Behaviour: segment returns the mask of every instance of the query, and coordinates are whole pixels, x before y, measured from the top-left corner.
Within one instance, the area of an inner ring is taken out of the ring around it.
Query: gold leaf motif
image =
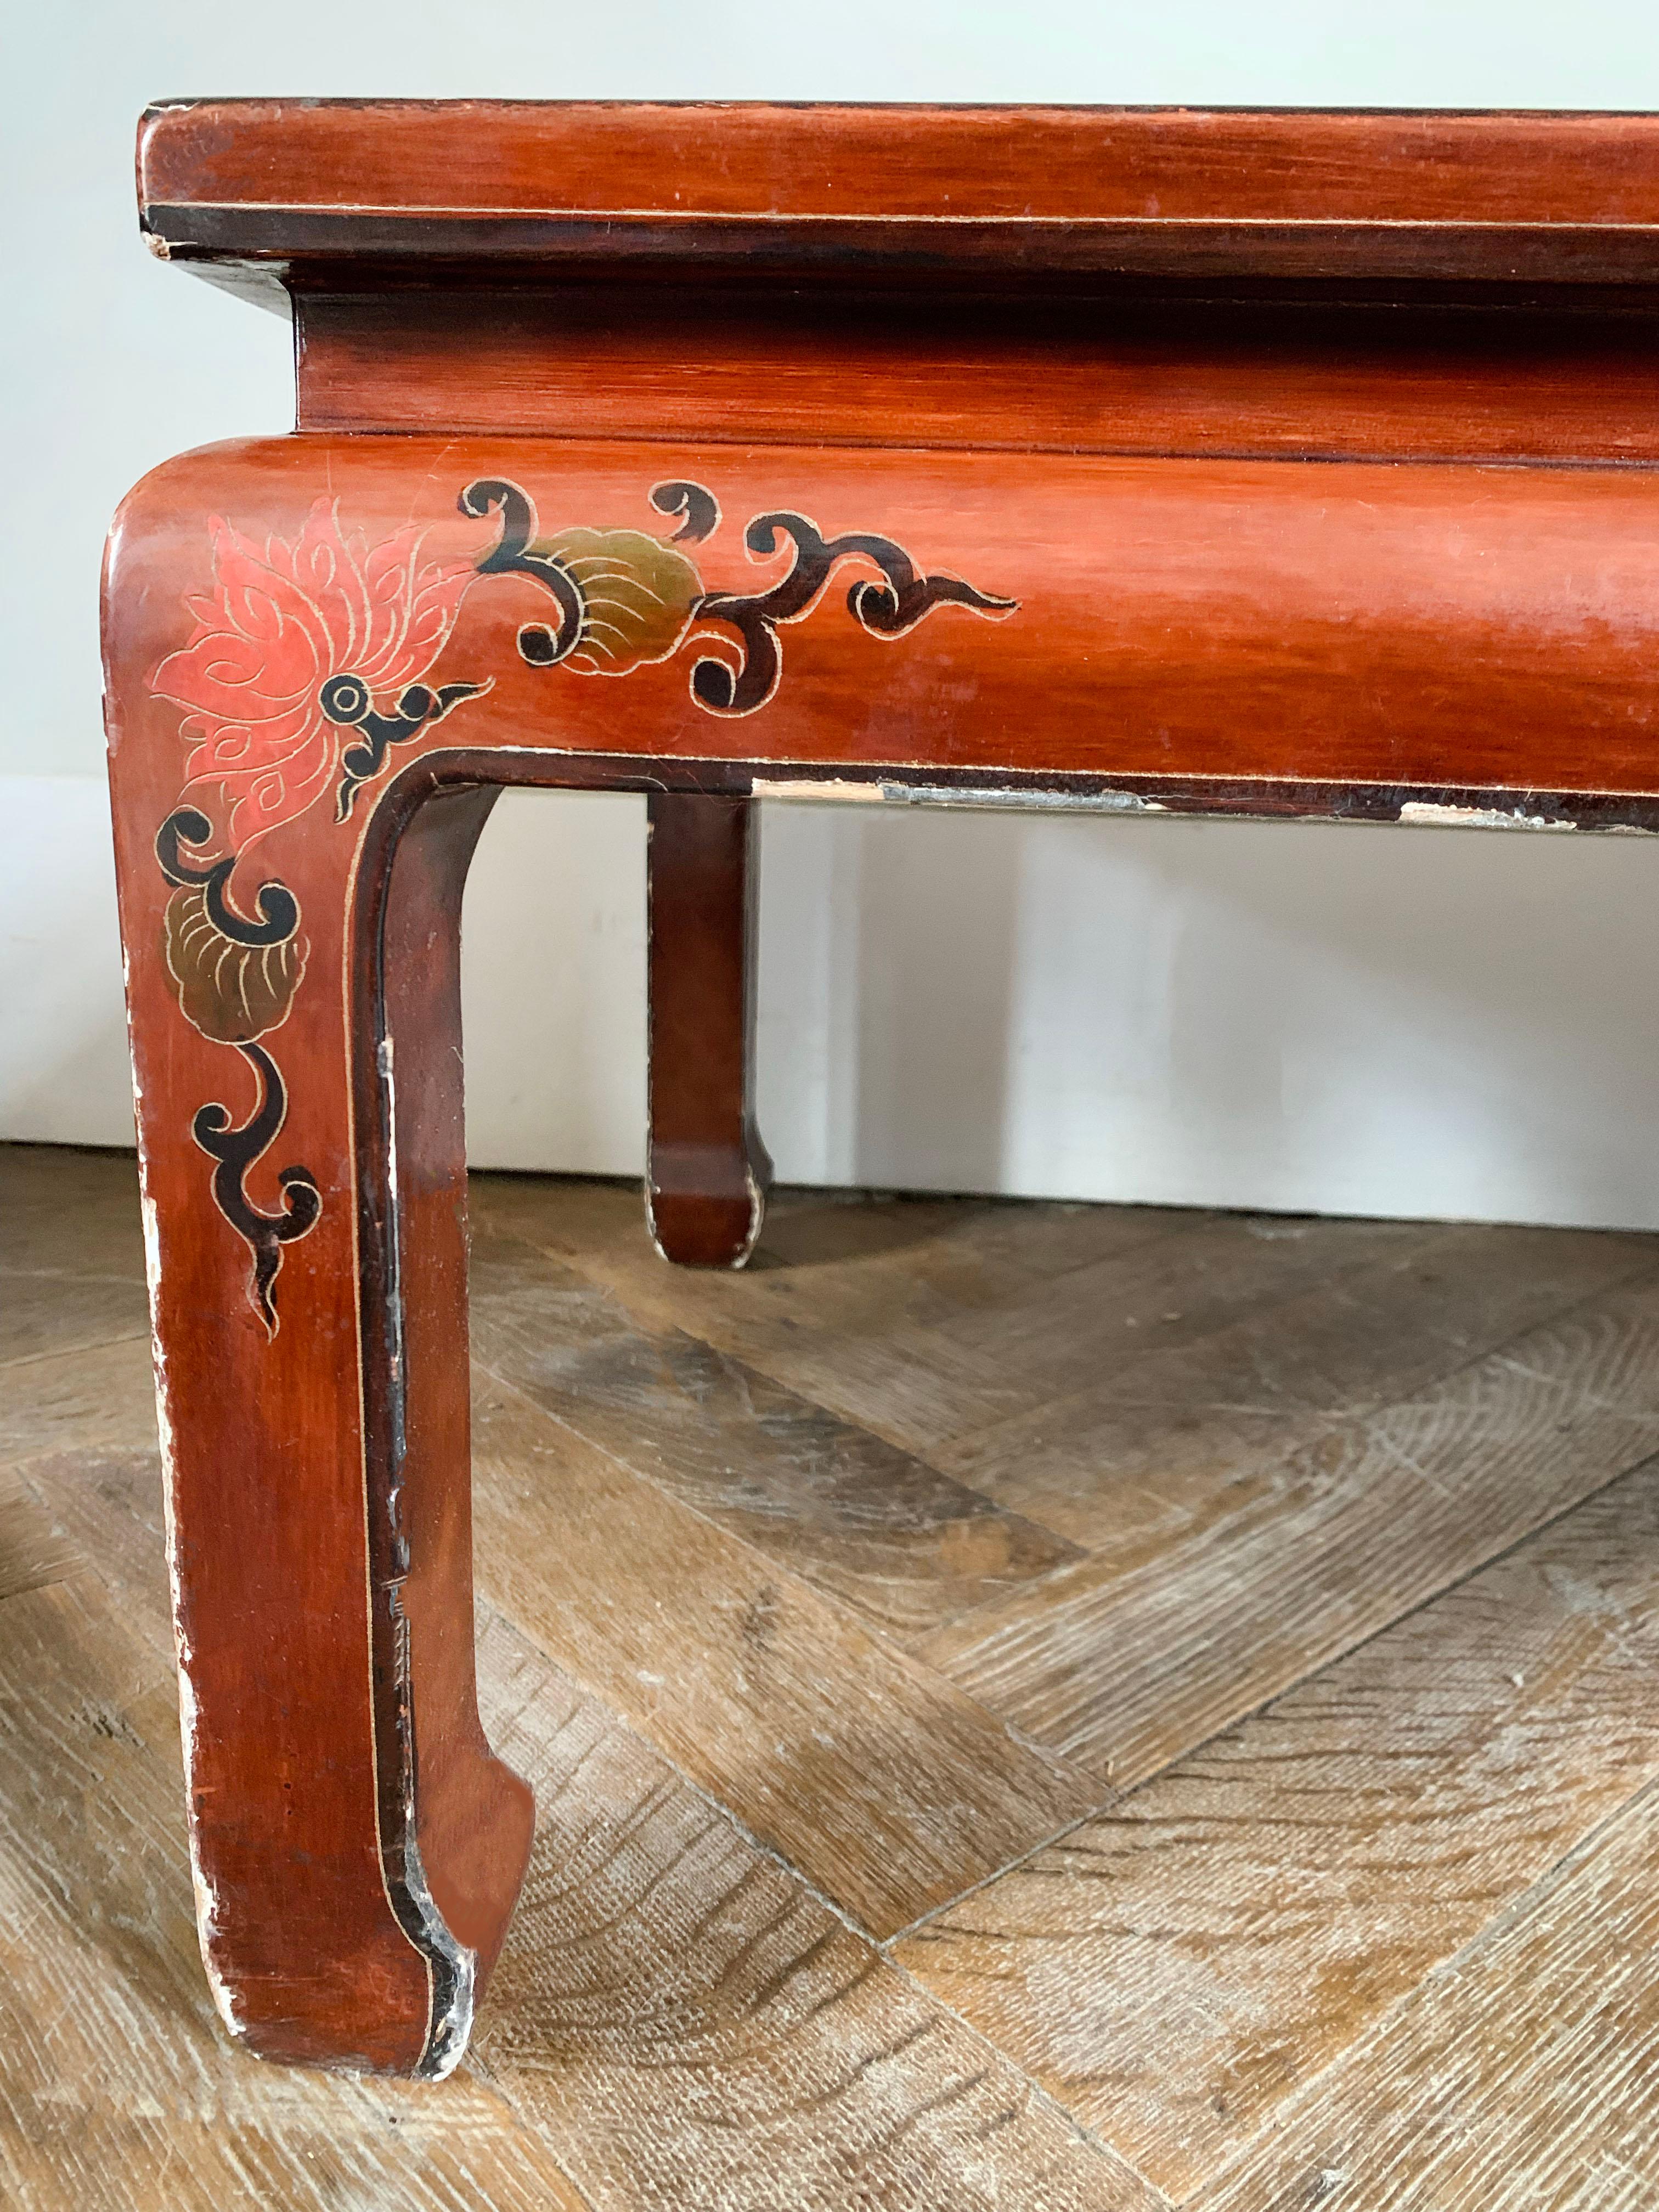
[[[166,910],[167,964],[183,1012],[201,1033],[213,1041],[233,1045],[246,1045],[285,1021],[305,970],[309,945],[297,934],[281,943],[264,945],[240,944],[221,930],[209,914],[205,888],[192,886],[176,890]]]
[[[684,638],[704,586],[696,566],[674,547],[641,532],[574,526],[536,544],[530,550],[556,560],[577,585],[585,605],[580,636],[564,665],[580,672],[619,676],[642,664],[668,659]]]

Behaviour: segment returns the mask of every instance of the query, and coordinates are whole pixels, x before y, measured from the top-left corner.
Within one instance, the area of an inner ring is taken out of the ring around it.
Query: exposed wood
[[[141,1225],[136,1204],[131,1152],[7,1142],[0,1146],[0,1265],[9,1271],[51,1272],[69,1275],[135,1277],[143,1283],[144,1266]]]
[[[117,1337],[148,1338],[148,1319],[143,1278],[64,1277],[42,1271],[26,1273],[7,1270],[0,1273],[0,1365],[106,1343]]]
[[[474,1221],[527,1243],[613,1291],[644,1327],[690,1330],[750,1359],[803,1336],[879,1337],[905,1327],[926,1327],[1015,1299],[1039,1283],[1197,1228],[1202,1218],[1183,1209],[928,1198],[890,1194],[822,1191],[775,1193],[755,1255],[741,1276],[668,1277],[639,1246],[631,1189],[588,1180],[483,1175],[472,1177],[469,1195]]]
[[[777,1466],[767,1550],[708,1515],[719,1437],[752,1449],[723,1392],[678,1490],[662,1403],[635,1363],[672,1324],[641,1331],[596,1285],[637,1224],[634,1194],[612,1187],[481,1178],[480,1345],[495,1328],[559,1382],[560,1419],[482,1382],[478,1494],[481,1582],[480,1699],[495,1747],[535,1782],[542,1817],[528,1887],[481,2018],[477,2059],[438,2091],[248,2067],[216,2026],[190,1929],[158,1464],[153,1449],[91,1452],[27,1395],[88,1352],[14,1367],[6,1431],[60,1441],[1,1477],[0,1545],[30,1586],[0,1602],[0,2028],[17,2063],[0,2073],[0,2192],[27,2211],[212,2212],[252,2189],[272,2207],[356,2206],[758,2212],[868,2201],[922,2211],[1013,2203],[1154,2212],[1235,2175],[1225,2212],[1300,2202],[1310,2160],[1357,2176],[1353,2204],[1531,2212],[1534,2203],[1643,2205],[1653,2189],[1632,2070],[1646,2057],[1619,2008],[1648,1931],[1639,1899],[1556,1917],[1506,1989],[1443,1998],[1549,1887],[1549,1869],[1659,1771],[1650,1685],[1659,1627],[1659,1475],[1644,1464],[1135,1793],[934,1912],[885,1960],[843,1924],[817,1886],[978,1880],[951,1852],[1017,1826],[1024,1750],[913,1657],[860,1632],[822,1573],[835,1556],[813,1451]],[[1302,1224],[1261,1224],[1259,1316],[1291,1316],[1278,1345],[1251,1310],[1175,1350],[1219,1382],[1252,1370],[1287,1410],[1349,1388],[1398,1413],[1388,1342],[1408,1393],[1441,1330],[1448,1357],[1553,1304],[1577,1310],[1500,1353],[1543,1400],[1541,1340],[1555,1344],[1563,1395],[1575,1370],[1569,1333],[1656,1295],[1644,1284],[1603,1289],[1650,1249],[1639,1239],[1460,1229],[1291,1290],[1275,1270]],[[750,1287],[823,1277],[825,1334],[854,1325],[861,1270],[875,1306],[948,1323],[983,1294],[1015,1299],[1114,1249],[1114,1210],[840,1200],[786,1192],[767,1232],[779,1249]],[[1571,1458],[1640,1405],[1635,1334],[1583,1359],[1561,1449]],[[30,1170],[67,1271],[109,1247],[96,1204],[54,1209],[50,1153]],[[1523,1390],[1437,1461],[1395,1434],[1437,1478],[1497,1456]],[[149,1376],[104,1375],[111,1431],[149,1425]],[[892,1518],[895,1562],[918,1596],[951,1567],[925,1527],[910,1557]],[[710,1282],[645,1255],[693,1322]],[[1256,1477],[1215,1440],[1212,1498]],[[1613,1999],[1582,2024],[1571,1984],[1601,1975]],[[1346,1529],[1358,1585],[1376,1530],[1362,1513]],[[1150,1251],[1146,1218],[1118,1223],[1119,1249]],[[1203,1238],[1206,1217],[1165,1215],[1164,1236]],[[1079,1526],[1093,1485],[1080,1456],[1069,1477]],[[742,1367],[683,1325],[716,1376]],[[1459,1571],[1455,1550],[1431,1542],[1437,1585]],[[1238,1573],[1271,1578],[1279,1555],[1269,1544]],[[1116,1628],[1104,1612],[1091,1663],[1109,1658]],[[604,1424],[607,1452],[574,1433],[583,1419]],[[648,1734],[712,1791],[689,1787]]]
[[[1387,2212],[1432,2205],[1435,2212],[1485,2212],[1496,2203],[1549,2212],[1592,2207],[1635,2212],[1659,2192],[1659,1803],[1651,1787],[1562,1869],[1400,2006],[1299,2098],[1274,2130],[1194,2203],[1204,2212],[1264,2212],[1315,2202],[1340,2212]]]
[[[635,1475],[514,1392],[485,1378],[475,1405],[474,1475],[481,1589],[550,1655],[629,1720],[872,1935],[885,1938],[1076,1820],[1105,1793],[1018,1739],[950,1683],[872,1636],[803,1581]]]
[[[167,1579],[163,1474],[156,1451],[71,1448],[37,1457],[13,1474],[21,1492],[57,1532],[78,1564],[94,1573],[112,1616],[129,1639],[170,1662],[177,1659]]]
[[[1265,1452],[1218,1488],[1164,1539],[1060,1571],[1033,1604],[1014,1595],[927,1640],[924,1655],[1018,1729],[1127,1788],[1650,1456],[1659,1437],[1659,1287],[1651,1280],[1588,1303],[1424,1392],[1342,1427],[1276,1462]]]
[[[1322,2071],[1659,1771],[1659,1465],[1620,1482],[1046,1851],[928,1923],[899,1948],[900,1960],[1182,2203],[1247,2142],[1271,2137],[1302,2084],[1325,2112]],[[1373,2173],[1365,2208],[1389,2202]]]

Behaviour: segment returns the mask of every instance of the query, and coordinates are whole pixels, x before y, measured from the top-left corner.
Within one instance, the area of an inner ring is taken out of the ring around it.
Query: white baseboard
[[[108,801],[104,782],[90,776],[0,776],[0,1139],[131,1146],[133,1122]]]

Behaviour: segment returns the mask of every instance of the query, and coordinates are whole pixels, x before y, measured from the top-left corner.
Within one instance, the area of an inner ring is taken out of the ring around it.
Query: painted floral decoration
[[[412,525],[377,544],[343,529],[335,501],[324,495],[313,503],[300,537],[291,544],[273,534],[260,546],[219,517],[210,519],[215,589],[186,600],[197,626],[185,647],[163,660],[154,680],[155,692],[185,709],[183,732],[192,744],[185,787],[216,784],[228,802],[223,835],[233,853],[306,811],[340,776],[343,749],[368,719],[432,720],[438,697],[418,684],[451,635],[463,597],[478,574],[471,560],[422,562],[422,530]]]
[[[203,1036],[240,1050],[255,1078],[255,1108],[240,1125],[220,1103],[204,1105],[191,1124],[196,1142],[215,1160],[214,1200],[252,1253],[249,1301],[267,1333],[276,1334],[275,1285],[284,1248],[314,1227],[322,1206],[316,1180],[297,1165],[278,1176],[283,1202],[274,1213],[252,1204],[244,1179],[283,1127],[288,1103],[281,1070],[261,1041],[287,1021],[309,958],[297,899],[280,880],[234,889],[239,859],[256,840],[295,818],[331,788],[343,820],[360,786],[381,768],[390,743],[411,736],[489,684],[452,684],[434,691],[421,682],[450,638],[464,594],[479,574],[471,562],[422,560],[422,530],[411,525],[376,544],[343,528],[334,500],[315,499],[297,538],[252,541],[219,517],[210,520],[214,586],[185,602],[196,626],[184,647],[164,659],[153,678],[155,692],[183,709],[182,733],[191,746],[184,794],[157,836],[157,860],[173,890],[164,916],[167,969],[183,1014]],[[216,821],[194,802],[217,792]]]

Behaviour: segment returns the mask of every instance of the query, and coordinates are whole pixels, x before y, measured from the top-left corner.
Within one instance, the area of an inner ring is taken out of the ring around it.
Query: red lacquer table
[[[230,2028],[268,2057],[438,2075],[456,2062],[525,1870],[531,1798],[484,1744],[473,1688],[458,912],[470,854],[502,785],[643,790],[651,808],[651,1221],[669,1257],[734,1265],[757,1231],[768,1167],[749,1109],[752,797],[804,787],[853,799],[1650,830],[1659,825],[1658,118],[1618,117],[205,101],[154,110],[140,129],[141,214],[153,248],[294,315],[298,434],[187,454],[137,488],[112,532],[106,599],[108,731],[201,1930],[210,1979]]]

